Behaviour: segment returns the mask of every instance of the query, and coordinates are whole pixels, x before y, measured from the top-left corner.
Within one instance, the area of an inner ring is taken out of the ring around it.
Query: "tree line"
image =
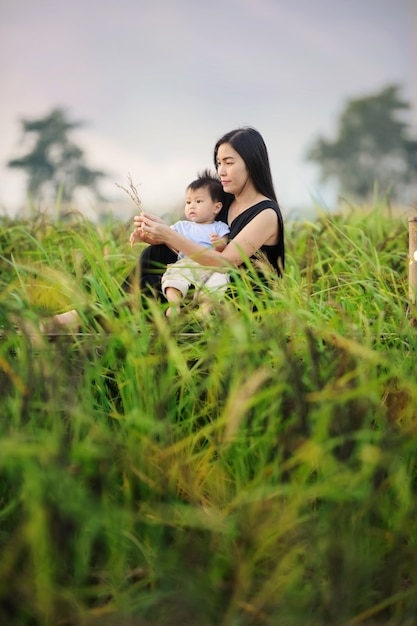
[[[347,101],[339,116],[334,140],[318,136],[307,149],[305,159],[318,166],[321,182],[336,181],[340,195],[347,196],[355,200],[370,200],[376,187],[381,194],[388,194],[391,199],[401,202],[407,202],[410,196],[417,188],[417,140],[412,136],[410,126],[406,118],[411,107],[410,103],[401,98],[399,85],[390,85],[374,94]],[[56,199],[59,195],[65,201],[72,200],[77,189],[83,187],[92,191],[98,199],[103,199],[99,189],[99,182],[106,177],[106,172],[90,168],[86,162],[84,151],[70,139],[71,132],[83,124],[70,120],[65,110],[56,108],[43,118],[21,121],[24,141],[32,146],[26,154],[8,161],[8,167],[24,171],[27,179],[27,192],[32,199]]]
[[[406,201],[412,191],[416,191],[417,177],[417,140],[411,136],[410,126],[404,114],[410,111],[411,105],[400,97],[399,85],[390,85],[375,94],[362,98],[349,100],[339,116],[335,139],[331,141],[320,136],[312,143],[305,158],[319,166],[322,183],[333,179],[338,183],[339,193],[357,199],[370,199],[376,186],[380,193],[387,193],[393,200]]]

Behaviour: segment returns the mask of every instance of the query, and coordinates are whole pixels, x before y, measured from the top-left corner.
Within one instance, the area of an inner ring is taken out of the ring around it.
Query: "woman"
[[[219,271],[228,272],[231,268],[243,265],[247,259],[253,260],[262,252],[280,277],[285,264],[284,238],[284,224],[274,189],[268,154],[264,140],[258,131],[249,127],[244,127],[226,133],[217,143],[214,150],[214,162],[227,199],[217,219],[227,222],[230,228],[229,243],[221,252],[211,248],[205,248],[187,239],[167,226],[160,218],[144,213],[134,218],[135,228],[130,237],[131,243],[142,242],[153,244],[144,250],[140,259],[140,285],[142,289],[149,288],[160,291],[160,275],[167,264],[174,261],[178,251],[192,258],[202,265],[214,267]]]

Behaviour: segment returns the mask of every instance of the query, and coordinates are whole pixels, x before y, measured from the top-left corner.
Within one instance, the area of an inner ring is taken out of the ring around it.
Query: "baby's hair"
[[[224,192],[219,178],[213,173],[208,169],[198,173],[198,177],[187,186],[187,190],[189,189],[194,191],[203,187],[207,187],[209,191],[211,198],[214,202],[224,202]]]

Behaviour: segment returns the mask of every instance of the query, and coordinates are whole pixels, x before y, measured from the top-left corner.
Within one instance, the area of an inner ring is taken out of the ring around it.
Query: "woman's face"
[[[236,196],[243,192],[251,182],[245,162],[235,149],[230,144],[226,143],[219,146],[217,154],[217,172],[221,180],[222,185],[225,192],[232,194]]]

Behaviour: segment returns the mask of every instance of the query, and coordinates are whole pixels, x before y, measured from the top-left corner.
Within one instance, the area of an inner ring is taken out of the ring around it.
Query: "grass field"
[[[0,230],[1,332],[0,359],[0,624],[19,626],[351,626],[355,625],[414,626],[417,613],[417,432],[416,329],[411,323],[414,311],[407,313],[408,230],[405,216],[391,216],[385,206],[376,204],[370,212],[355,208],[338,215],[322,214],[312,222],[288,223],[286,277],[253,287],[243,274],[232,295],[203,323],[189,306],[175,323],[167,322],[162,306],[137,294],[128,298],[119,288],[140,250],[128,247],[126,226],[113,221],[99,227],[77,216],[58,224],[39,214],[29,221],[1,219]],[[74,307],[81,313],[83,334],[51,340],[34,331],[45,316]]]

